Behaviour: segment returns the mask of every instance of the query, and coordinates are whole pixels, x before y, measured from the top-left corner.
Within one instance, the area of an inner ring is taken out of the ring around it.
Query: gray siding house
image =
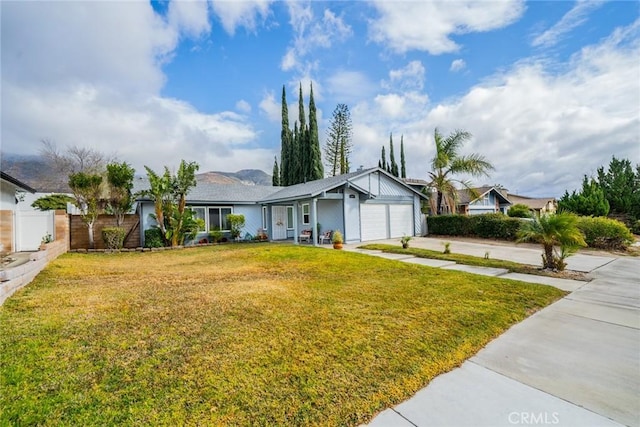
[[[356,242],[421,235],[420,201],[426,197],[418,191],[380,168],[371,168],[342,175],[285,187],[230,185],[200,182],[187,196],[187,205],[201,218],[205,220],[205,229],[196,237],[196,241],[207,238],[209,232],[215,230],[227,231],[226,214],[244,214],[246,223],[241,235],[255,236],[259,231],[265,232],[270,240],[292,240],[296,243],[303,229],[314,229],[314,237],[329,231],[341,230],[346,242]],[[144,241],[144,231],[154,226],[155,222],[151,216],[154,212],[152,200],[139,199],[137,209],[141,218],[141,241]],[[145,189],[144,179],[136,183],[136,190]],[[318,238],[313,238],[314,244],[318,244]],[[315,232],[319,224],[319,233]]]

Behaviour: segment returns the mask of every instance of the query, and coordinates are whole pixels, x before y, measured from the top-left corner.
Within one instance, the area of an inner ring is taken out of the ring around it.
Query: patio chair
[[[324,244],[326,239],[327,243],[331,243],[332,234],[332,230],[328,230],[319,236],[319,242],[320,244]]]
[[[300,242],[304,241],[311,242],[312,232],[312,230],[310,229],[304,229],[306,230],[302,230],[300,236],[299,235],[299,240]]]

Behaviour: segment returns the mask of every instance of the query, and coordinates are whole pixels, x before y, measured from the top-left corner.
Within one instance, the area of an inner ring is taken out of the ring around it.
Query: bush
[[[149,248],[153,248],[164,247],[164,241],[161,230],[155,227],[150,229],[145,230],[145,247]]]
[[[508,240],[515,240],[521,223],[519,219],[509,217],[499,213],[489,214],[478,215],[471,217],[472,230],[476,236],[483,238],[488,238]]]
[[[218,230],[212,230],[211,232],[210,230],[209,236],[212,243],[217,243],[221,241],[224,235],[224,234],[222,231]]]
[[[531,212],[527,206],[523,204],[515,204],[508,209],[507,214],[509,217],[522,218],[530,218],[531,216]]]
[[[469,236],[473,234],[471,223],[471,217],[469,216],[455,214],[452,215],[427,216],[428,233],[438,235],[465,236]]]
[[[244,215],[240,214],[228,214],[226,218],[229,225],[232,239],[236,239],[240,237],[242,228],[245,226],[245,219]]]
[[[632,233],[638,235],[640,235],[640,220],[636,220],[632,225],[631,228]]]
[[[453,215],[431,216],[427,217],[428,230],[429,234],[457,236],[476,236],[484,238],[489,238],[509,240],[515,240],[517,231],[519,230],[521,224],[521,220],[517,218],[511,218],[499,213],[468,216],[462,215]]]
[[[585,236],[585,240],[589,247],[596,248],[625,250],[634,239],[631,232],[624,223],[613,219],[602,217],[580,217],[578,221],[578,228],[582,231]]]
[[[124,241],[126,234],[126,230],[121,227],[104,227],[102,230],[102,236],[106,249],[113,250],[117,250],[122,249]]]

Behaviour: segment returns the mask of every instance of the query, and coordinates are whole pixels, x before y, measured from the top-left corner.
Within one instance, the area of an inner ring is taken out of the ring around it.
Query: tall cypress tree
[[[386,159],[386,153],[384,145],[382,146],[381,155],[381,164],[382,162],[381,168],[385,170],[389,169],[388,168],[388,165]]]
[[[301,83],[300,82],[299,91],[299,120],[300,124],[299,131],[299,138],[297,143],[299,152],[299,174],[296,180],[296,183],[306,182],[306,179],[308,175],[309,167],[309,155],[310,153],[308,141],[308,129],[306,123],[303,95]]]
[[[280,173],[277,160],[277,157],[274,156],[274,163],[272,175],[272,185],[275,186],[280,186]]]
[[[293,133],[292,142],[290,145],[290,170],[288,174],[289,178],[288,185],[293,185],[299,183],[300,173],[300,165],[301,161],[300,156],[301,152],[300,145],[300,137],[298,127],[298,123],[297,120],[294,124],[294,129]]]
[[[401,135],[401,145],[400,149],[401,161],[401,178],[406,178],[406,171],[405,158],[403,142],[403,135]]]
[[[390,134],[390,170],[391,174],[397,177],[399,176],[398,167],[398,166],[395,160],[394,150],[393,143],[392,134]]]
[[[308,138],[309,156],[308,160],[309,164],[308,179],[313,180],[322,179],[324,176],[324,171],[321,156],[318,132],[318,127],[317,123],[316,110],[313,93],[313,87],[311,82],[310,89],[309,114],[309,127]]]
[[[292,136],[289,126],[288,113],[288,107],[286,97],[285,87],[283,84],[282,93],[282,118],[281,141],[281,157],[280,172],[281,176],[280,181],[280,185],[286,186],[290,184],[289,177],[291,152]]]

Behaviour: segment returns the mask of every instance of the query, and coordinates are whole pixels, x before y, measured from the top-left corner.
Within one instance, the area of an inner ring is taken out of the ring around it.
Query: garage
[[[363,204],[360,206],[361,220],[361,240],[364,241],[378,240],[392,238],[398,238],[404,235],[413,236],[413,205],[383,204]]]

